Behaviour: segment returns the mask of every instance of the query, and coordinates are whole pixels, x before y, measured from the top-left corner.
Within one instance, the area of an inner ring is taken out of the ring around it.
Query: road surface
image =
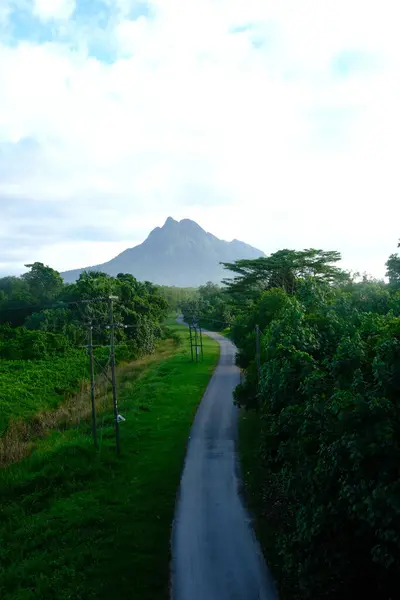
[[[172,557],[171,594],[173,600],[276,600],[276,594],[240,494],[240,476],[236,451],[238,416],[237,408],[233,404],[232,393],[240,380],[239,370],[235,365],[235,347],[230,341],[218,334],[207,333],[220,343],[221,350],[220,361],[201,403],[192,428],[176,507],[172,538]]]

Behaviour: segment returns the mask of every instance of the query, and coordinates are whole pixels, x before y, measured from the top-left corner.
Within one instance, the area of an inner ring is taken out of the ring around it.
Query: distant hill
[[[158,227],[153,230],[142,244],[126,250],[111,260],[105,263],[81,269],[73,270],[62,273],[65,282],[74,282],[83,271],[99,270],[113,276],[122,273],[129,273],[135,276],[140,281],[148,280],[160,285],[166,285],[184,287],[196,287],[210,281],[218,283],[229,274],[219,263],[264,256],[263,252],[243,242],[236,240],[229,242],[221,240],[204,230],[194,221],[185,218],[179,222],[169,217],[162,228]]]

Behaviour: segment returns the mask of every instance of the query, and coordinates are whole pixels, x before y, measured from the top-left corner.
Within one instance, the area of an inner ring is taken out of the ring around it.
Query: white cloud
[[[175,218],[191,217],[220,237],[243,239],[269,252],[282,247],[322,247],[342,250],[348,266],[382,275],[383,264],[399,236],[400,184],[397,174],[397,161],[400,154],[400,43],[396,27],[396,4],[390,0],[374,3],[304,0],[275,3],[264,0],[153,0],[150,4],[151,17],[129,18],[135,2],[121,1],[110,39],[118,58],[107,63],[89,57],[84,46],[88,39],[74,38],[69,45],[24,43],[0,49],[0,143],[32,139],[38,141],[25,161],[14,159],[13,176],[2,176],[0,157],[0,196],[44,199],[65,205],[65,218],[83,225],[110,223],[121,232],[121,240],[138,240],[138,221],[141,234],[172,214]],[[61,241],[42,250],[62,268],[80,266],[94,262],[88,245]],[[377,68],[340,78],[330,67],[339,52],[357,50],[374,57]],[[51,14],[42,0],[41,18],[66,18],[73,13],[73,2],[51,2]],[[104,245],[111,258],[114,246]]]
[[[33,0],[33,10],[34,14],[44,21],[55,19],[56,20],[62,20],[69,19],[74,13],[76,4],[76,0]]]

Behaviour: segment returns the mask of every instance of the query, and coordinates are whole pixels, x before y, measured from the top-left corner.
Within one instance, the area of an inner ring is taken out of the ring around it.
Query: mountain
[[[182,287],[196,287],[210,281],[218,283],[229,274],[219,263],[264,256],[263,252],[235,239],[230,242],[223,241],[202,229],[196,222],[185,218],[179,222],[169,217],[162,228],[158,227],[153,230],[142,244],[126,250],[108,262],[98,265],[61,273],[66,283],[76,281],[83,271],[99,270],[115,277],[118,273],[129,273],[142,281],[148,280],[160,285],[172,285]]]

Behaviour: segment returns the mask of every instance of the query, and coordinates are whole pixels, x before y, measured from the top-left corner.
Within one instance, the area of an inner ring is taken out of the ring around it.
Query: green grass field
[[[71,351],[68,355],[40,361],[25,360],[11,361],[0,359],[0,437],[12,419],[22,419],[26,420],[32,417],[41,410],[54,409],[59,405],[64,396],[79,391],[80,382],[89,376],[88,362],[87,355],[82,351]]]
[[[218,359],[218,344],[204,337],[204,363],[194,364],[189,361],[188,335],[184,327],[175,324],[173,328],[185,341],[168,357],[165,353],[120,372],[119,381],[119,408],[126,421],[120,425],[122,455],[117,459],[114,448],[114,432],[111,413],[106,411],[99,419],[100,452],[94,451],[90,436],[90,423],[83,421],[80,426],[53,432],[38,443],[31,457],[0,471],[0,597],[4,600],[131,599],[150,600],[167,599],[169,595],[169,542],[176,495],[186,449],[186,444],[194,414]]]

